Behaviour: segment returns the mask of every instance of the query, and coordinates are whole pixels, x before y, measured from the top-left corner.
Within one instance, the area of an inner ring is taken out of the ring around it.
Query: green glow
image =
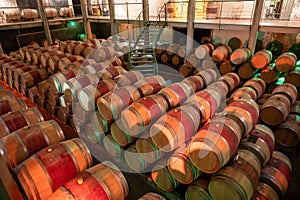
[[[276,85],[280,85],[284,84],[285,80],[285,77],[282,77],[278,78],[278,79],[276,83]]]
[[[71,28],[75,28],[77,25],[75,21],[71,21],[70,20],[69,25]]]

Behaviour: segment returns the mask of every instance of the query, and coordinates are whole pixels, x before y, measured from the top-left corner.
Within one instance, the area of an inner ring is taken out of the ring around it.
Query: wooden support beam
[[[81,7],[83,19],[84,24],[85,34],[86,34],[88,39],[92,39],[92,34],[90,22],[88,18],[87,2],[86,0],[81,0]]]
[[[189,0],[188,6],[187,23],[187,36],[186,55],[189,55],[190,53],[193,48],[194,36],[194,27],[195,13],[196,1],[194,0]]]
[[[109,9],[110,17],[111,33],[112,37],[113,35],[113,40],[116,40],[117,38],[117,27],[115,17],[115,13],[114,0],[109,0]]]
[[[259,27],[259,23],[261,19],[261,15],[264,2],[265,1],[260,0],[256,0],[254,10],[252,23],[250,27],[250,31],[249,38],[248,48],[253,52],[255,51],[256,42],[257,38],[257,34]]]
[[[148,22],[149,20],[149,8],[148,4],[149,6],[149,1],[148,0],[144,0],[142,1],[143,11],[143,20],[144,24]]]
[[[45,36],[48,43],[48,45],[52,45],[52,39],[50,30],[48,20],[45,13],[43,2],[42,0],[37,0],[38,8],[39,12],[42,22],[45,33]]]

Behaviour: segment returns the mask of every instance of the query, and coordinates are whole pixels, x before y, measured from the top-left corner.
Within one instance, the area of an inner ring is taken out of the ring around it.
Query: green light
[[[76,22],[75,21],[71,21],[70,20],[69,25],[71,28],[75,28],[76,26]]]
[[[285,80],[285,77],[282,77],[278,78],[278,79],[276,83],[276,85],[280,85],[284,84]]]

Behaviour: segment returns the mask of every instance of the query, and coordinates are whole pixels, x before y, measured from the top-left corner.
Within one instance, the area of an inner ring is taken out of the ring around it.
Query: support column
[[[149,8],[148,4],[149,6],[149,1],[148,0],[144,0],[142,1],[143,11],[143,20],[144,24],[148,22],[149,20]]]
[[[92,39],[92,34],[90,22],[88,18],[87,2],[86,0],[81,0],[81,7],[83,19],[84,24],[85,34],[86,34],[88,39]]]
[[[111,33],[112,37],[113,35],[113,40],[114,40],[118,39],[116,38],[117,34],[117,27],[115,19],[115,13],[114,0],[109,0],[109,9],[110,17]]]
[[[190,55],[189,54],[193,48],[194,36],[194,27],[195,13],[196,1],[194,0],[189,0],[188,6],[187,23],[187,36],[186,55]]]
[[[42,0],[37,0],[38,8],[40,16],[42,21],[45,34],[46,39],[48,43],[48,45],[52,45],[52,39],[50,30],[48,21],[44,10],[44,6]]]
[[[257,38],[257,34],[259,26],[259,24],[261,17],[262,10],[264,2],[265,1],[260,0],[256,0],[254,10],[252,23],[250,27],[250,31],[249,38],[248,48],[253,52],[255,51],[256,42]]]

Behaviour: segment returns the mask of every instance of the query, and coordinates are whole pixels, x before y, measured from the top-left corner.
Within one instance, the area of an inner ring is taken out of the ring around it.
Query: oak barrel
[[[199,127],[200,121],[200,113],[193,106],[189,105],[184,105],[174,109],[168,112],[157,120],[150,128],[150,134],[151,138],[155,145],[161,149],[162,151],[169,152],[174,150],[178,147],[185,143],[186,141],[190,140]]]
[[[89,151],[83,142],[79,138],[75,138],[77,139],[68,140],[58,144],[52,145],[41,150],[23,162],[14,169],[14,171],[28,199],[48,199],[55,191],[57,189],[75,177],[78,173],[83,171],[88,168],[92,165],[92,158]]]
[[[219,62],[224,61],[230,58],[231,52],[232,54],[232,49],[227,45],[222,45],[218,47],[213,51],[212,55],[212,59],[216,62]]]
[[[8,135],[0,140],[0,149],[8,167],[11,169],[15,168],[15,167],[27,158],[45,147],[61,142],[65,139],[64,134],[61,128],[57,122],[53,120],[49,120],[51,121],[46,121],[34,124],[35,125],[26,126]]]
[[[290,52],[287,52],[282,54],[276,59],[275,64],[276,69],[281,72],[287,72],[293,69],[294,69],[295,66],[297,61],[297,57],[294,53]]]
[[[120,117],[121,115],[121,111],[128,106],[139,99],[140,98],[140,94],[136,87],[134,86],[126,86],[114,90],[98,98],[97,103],[98,110],[100,114],[103,118],[107,120],[116,119]]]
[[[160,91],[160,90],[166,86],[166,82],[163,77],[159,75],[155,75],[155,76],[146,77],[140,80],[134,84],[137,88],[141,95],[141,97],[147,96],[153,94],[155,94]]]
[[[40,112],[37,108],[29,108],[29,109],[18,111],[10,112],[1,116],[0,119],[0,138],[1,138],[25,126],[31,125],[40,122],[44,121],[44,119]]]
[[[268,50],[261,50],[257,52],[253,55],[253,56],[251,60],[251,63],[254,68],[256,68],[261,69],[266,67],[271,63],[272,59],[272,52]]]
[[[218,118],[213,120],[209,123],[205,125],[197,132],[192,141],[189,147],[189,157],[191,161],[200,171],[208,173],[214,173],[216,172],[229,161],[230,157],[235,153],[238,147],[239,142],[242,136],[241,130],[237,123],[233,120],[225,117],[226,118]]]
[[[1,100],[0,103],[0,115],[3,115],[10,112],[24,110],[28,108],[26,103],[23,99],[19,98],[15,99],[7,100]]]
[[[145,97],[139,99],[133,103],[128,107],[122,111],[121,115],[121,119],[123,124],[125,128],[131,135],[135,136],[147,129],[160,117],[164,114],[165,114],[168,109],[168,104],[164,97],[161,95],[156,94]]]

